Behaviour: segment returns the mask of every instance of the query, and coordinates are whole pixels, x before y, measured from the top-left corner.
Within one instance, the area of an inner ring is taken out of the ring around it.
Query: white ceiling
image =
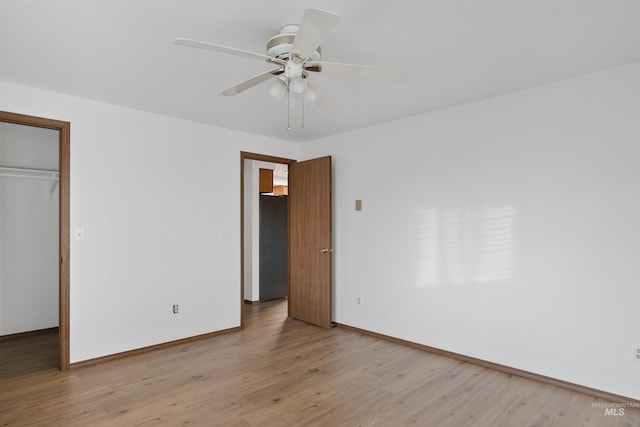
[[[0,80],[49,90],[282,139],[306,141],[588,73],[640,61],[640,0],[315,0],[91,0],[2,0],[0,15]],[[223,97],[220,91],[273,66],[251,59],[172,45],[174,37],[191,38],[263,53],[267,41],[286,23],[297,23],[308,6],[338,13],[342,20],[322,44],[323,60],[405,68],[409,74],[408,81],[402,83],[338,74],[313,74],[313,82],[322,89],[324,105],[307,105],[304,130],[294,125],[299,122],[300,109],[293,110],[292,131],[286,132],[287,102],[276,102],[268,93],[268,82],[233,97]]]

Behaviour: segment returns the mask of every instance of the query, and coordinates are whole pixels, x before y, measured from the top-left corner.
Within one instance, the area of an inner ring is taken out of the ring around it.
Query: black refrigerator
[[[287,266],[287,218],[287,196],[274,196],[260,195],[259,216],[260,227],[259,238],[259,300],[262,302],[286,297],[288,293],[287,279],[288,275]]]

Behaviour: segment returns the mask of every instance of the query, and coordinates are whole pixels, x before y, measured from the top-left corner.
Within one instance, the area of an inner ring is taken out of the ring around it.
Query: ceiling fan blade
[[[311,57],[317,48],[322,42],[324,38],[335,26],[339,22],[339,17],[333,13],[317,9],[306,9],[301,22],[295,36],[292,50],[293,56],[301,60],[296,62],[301,62]]]
[[[222,94],[226,96],[232,96],[244,91],[265,81],[275,76],[282,74],[284,70],[283,66],[275,69],[259,74],[249,79],[235,85],[223,91]]]
[[[201,41],[183,38],[177,38],[173,40],[173,44],[181,46],[185,46],[195,48],[209,50],[217,52],[235,55],[255,59],[264,60],[281,65],[286,65],[285,61],[265,55],[253,52],[235,48],[219,45]]]
[[[362,65],[321,61],[309,61],[305,63],[305,67],[315,67],[319,66],[322,71],[339,72],[347,72],[362,76],[367,76],[384,78],[388,80],[399,81],[406,81],[408,77],[407,70],[388,68],[384,68]]]

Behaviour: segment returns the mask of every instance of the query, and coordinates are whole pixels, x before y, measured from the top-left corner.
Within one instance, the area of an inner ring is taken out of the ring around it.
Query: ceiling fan
[[[339,21],[339,17],[331,12],[317,9],[306,9],[299,25],[294,24],[284,25],[278,34],[268,40],[265,54],[184,38],[177,38],[172,41],[176,45],[202,49],[265,61],[274,64],[276,68],[266,71],[239,83],[223,91],[224,96],[233,96],[275,77],[276,79],[269,92],[277,99],[283,98],[286,93],[289,103],[292,96],[307,102],[316,102],[316,92],[309,82],[309,72],[348,72],[360,75],[368,75],[398,81],[406,80],[407,74],[405,70],[322,61],[320,45],[325,37]]]

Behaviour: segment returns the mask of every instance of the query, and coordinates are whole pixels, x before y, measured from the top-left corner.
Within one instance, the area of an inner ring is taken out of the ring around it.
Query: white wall
[[[636,64],[382,125],[303,145],[302,159],[333,154],[334,175],[335,321],[341,323],[639,399],[640,363],[634,362],[634,349],[640,347],[638,302],[640,298],[640,199],[637,192],[640,181],[640,72]],[[363,212],[354,211],[354,199],[363,199]]]
[[[85,227],[86,241],[71,242],[70,279],[71,342],[70,357],[72,363],[119,352],[238,326],[240,322],[240,150],[285,157],[297,158],[299,150],[296,144],[261,137],[6,83],[0,83],[0,110],[71,121],[71,227]],[[172,304],[180,304],[180,314],[172,314]]]
[[[9,177],[0,177],[0,336],[58,326],[58,190],[50,197],[54,181]],[[58,131],[4,123],[0,123],[0,165],[23,168],[58,170]]]

